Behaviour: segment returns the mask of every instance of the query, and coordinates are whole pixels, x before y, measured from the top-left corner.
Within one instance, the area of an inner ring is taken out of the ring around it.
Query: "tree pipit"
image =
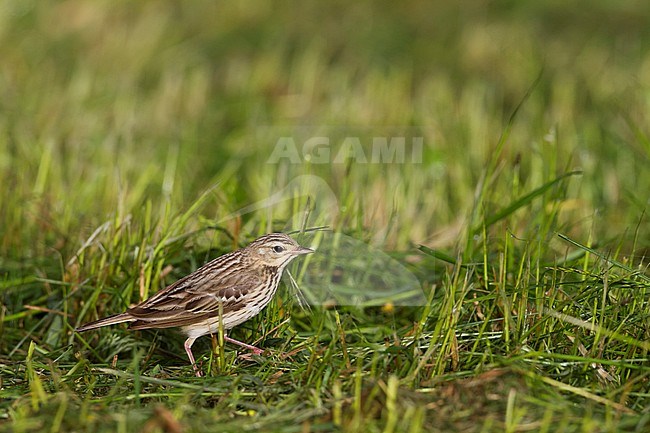
[[[187,337],[184,348],[197,376],[201,376],[191,349],[194,342],[200,336],[217,333],[221,327],[228,330],[254,317],[268,304],[276,292],[284,269],[296,257],[314,252],[301,246],[284,233],[273,233],[260,237],[245,247],[219,257],[201,267],[194,272],[182,278],[146,300],[130,308],[126,312],[84,324],[75,330],[80,332],[129,321],[129,329],[138,330],[143,329],[179,327]],[[224,335],[225,341],[239,345],[259,355],[263,350]]]

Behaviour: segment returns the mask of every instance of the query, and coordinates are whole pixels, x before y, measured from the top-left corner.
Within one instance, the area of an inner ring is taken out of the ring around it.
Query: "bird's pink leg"
[[[191,348],[196,338],[189,337],[184,343],[184,347],[197,377],[201,377],[201,372],[196,365]]]
[[[239,341],[231,338],[225,335],[224,336],[224,340],[231,343],[241,346],[250,350],[256,355],[260,355],[263,351],[262,349],[256,347]]]

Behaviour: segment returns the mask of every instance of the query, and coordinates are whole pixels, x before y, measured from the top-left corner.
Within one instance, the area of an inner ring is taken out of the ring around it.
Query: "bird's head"
[[[260,265],[272,267],[283,268],[292,260],[301,255],[312,253],[315,251],[301,246],[287,235],[282,233],[273,233],[261,237],[249,244],[245,249],[250,259]]]

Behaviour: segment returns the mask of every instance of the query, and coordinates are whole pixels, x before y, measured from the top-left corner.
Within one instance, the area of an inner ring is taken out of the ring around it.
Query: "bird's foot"
[[[231,343],[238,345],[245,348],[249,350],[254,354],[257,355],[261,355],[264,351],[265,350],[259,348],[242,342],[231,338],[227,336],[224,336],[224,340]]]

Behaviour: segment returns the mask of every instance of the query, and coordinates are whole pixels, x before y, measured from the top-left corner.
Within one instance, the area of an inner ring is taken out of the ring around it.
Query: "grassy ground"
[[[574,3],[507,2],[374,4],[368,2],[288,4],[72,1],[44,3],[9,1],[0,6],[0,313],[0,431],[24,432],[237,431],[555,431],[568,432],[647,431],[650,427],[650,295],[648,207],[650,186],[650,41],[648,8],[641,1]],[[130,332],[122,325],[78,335],[72,332],[80,323],[121,311],[211,259],[266,232],[327,225],[331,230],[298,236],[304,244],[318,246],[318,253],[290,268],[310,308],[305,306],[288,278],[273,303],[259,317],[234,330],[232,336],[268,348],[262,357],[244,358],[204,336],[194,346],[206,378],[193,377],[178,332]],[[361,157],[336,159],[346,137],[357,137],[370,161],[372,138],[404,136],[409,156],[413,137],[423,137],[422,153],[403,162],[364,163]],[[329,137],[331,154],[323,163],[304,157],[302,144],[310,137]],[[299,160],[271,158],[282,136],[294,140]],[[418,291],[420,298],[397,298],[404,291]]]

